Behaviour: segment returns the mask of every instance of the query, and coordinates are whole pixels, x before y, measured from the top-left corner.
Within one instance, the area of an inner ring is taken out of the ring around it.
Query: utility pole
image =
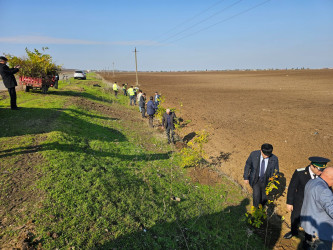
[[[115,76],[114,71],[114,61],[113,64],[113,78]]]
[[[139,86],[138,78],[137,67],[137,53],[139,51],[137,51],[135,46],[135,50],[134,53],[135,51],[135,56],[136,70],[136,86]]]

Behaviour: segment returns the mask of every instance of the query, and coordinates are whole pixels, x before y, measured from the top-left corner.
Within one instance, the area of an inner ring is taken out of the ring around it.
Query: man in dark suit
[[[271,144],[266,143],[261,146],[261,150],[253,151],[248,158],[245,165],[244,172],[244,180],[245,184],[250,184],[253,190],[253,206],[258,207],[259,204],[263,205],[267,202],[267,198],[266,194],[265,189],[268,183],[269,178],[273,176],[274,174],[279,172],[279,167],[278,158],[273,153],[272,155],[273,147]]]
[[[325,169],[326,165],[330,160],[322,157],[309,157],[310,162],[311,161],[310,165],[304,168],[296,169],[292,177],[288,188],[287,199],[287,208],[291,213],[291,231],[285,234],[284,237],[285,239],[289,239],[294,236],[298,235],[299,225],[300,227],[300,217],[304,196],[304,190],[306,185],[309,180],[314,179],[321,175],[322,171]]]
[[[166,113],[163,114],[162,123],[162,125],[166,131],[166,135],[168,139],[168,144],[173,143],[173,144],[175,143],[174,136],[174,131],[175,127],[174,125],[176,122],[176,117],[175,113],[170,111],[170,109],[166,109]]]
[[[20,67],[21,66],[16,66],[13,68],[9,68],[6,64],[8,60],[6,57],[0,56],[0,75],[2,76],[3,82],[5,86],[8,90],[10,96],[11,104],[11,109],[13,110],[17,110],[18,108],[16,102],[16,92],[15,88],[17,85],[17,83],[14,74],[18,72]]]

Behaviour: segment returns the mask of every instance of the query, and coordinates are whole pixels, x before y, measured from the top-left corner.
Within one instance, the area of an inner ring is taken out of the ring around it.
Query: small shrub
[[[245,215],[247,219],[247,222],[254,227],[259,228],[264,222],[267,218],[267,215],[266,210],[260,203],[258,208],[253,206],[252,206],[250,211],[248,211]]]
[[[278,175],[275,170],[275,172],[273,176],[269,178],[269,182],[265,189],[266,195],[269,195],[274,189],[278,189],[278,186],[276,186],[280,184],[280,182],[278,180]],[[273,198],[274,200],[274,197]]]
[[[162,121],[163,114],[167,111],[166,110],[162,105],[165,101],[165,98],[166,97],[162,96],[158,99],[160,99],[159,102],[158,108],[156,112],[155,116],[161,123]]]
[[[268,207],[266,206],[264,207],[260,204],[258,208],[252,206],[250,211],[245,214],[248,223],[253,226],[257,228],[259,228],[264,222],[267,218],[268,217],[267,212]],[[272,192],[274,189],[278,189],[278,185],[281,183],[278,180],[279,176],[276,171],[275,172],[272,177],[269,178],[269,181],[266,187],[265,191],[268,198],[267,205],[268,205],[272,204],[274,207],[274,203],[277,199],[277,195],[271,195],[271,199],[270,200],[269,196]]]
[[[187,147],[185,147],[181,150],[180,155],[181,153],[181,167],[189,167],[198,166],[202,160],[205,156],[205,151],[204,153],[203,145],[208,142],[209,133],[207,131],[203,130],[198,132],[197,132],[195,138],[194,136],[193,142],[191,141],[187,143]]]

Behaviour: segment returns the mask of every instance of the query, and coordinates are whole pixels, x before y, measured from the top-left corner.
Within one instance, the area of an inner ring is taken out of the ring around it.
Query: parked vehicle
[[[74,79],[79,79],[86,80],[86,75],[84,71],[82,70],[78,70],[76,71],[75,71],[74,75]]]
[[[49,88],[54,86],[56,81],[56,77],[54,76],[50,76],[42,78],[39,78],[22,76],[19,79],[19,83],[26,86],[25,88],[25,92],[29,92],[31,88],[32,89],[40,89],[44,95],[45,94],[46,94]]]

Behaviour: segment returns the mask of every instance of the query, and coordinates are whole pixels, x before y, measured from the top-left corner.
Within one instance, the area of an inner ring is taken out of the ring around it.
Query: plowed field
[[[243,185],[243,171],[245,162],[250,152],[259,149],[262,143],[271,143],[274,148],[273,153],[279,157],[280,165],[280,170],[286,178],[287,186],[295,169],[305,167],[309,164],[308,157],[313,156],[321,156],[333,159],[333,70],[295,70],[261,71],[198,72],[139,73],[140,88],[150,97],[156,90],[166,98],[165,106],[177,108],[177,116],[193,121],[182,131],[182,136],[198,130],[205,129],[211,133],[210,140],[206,148],[208,155],[217,156],[221,152],[230,154],[230,159],[222,164],[222,171]],[[117,73],[114,78],[110,75],[109,80],[117,81],[119,85],[126,82],[130,85],[135,84],[135,73]],[[277,211],[286,215],[285,202],[285,197],[282,197]]]

